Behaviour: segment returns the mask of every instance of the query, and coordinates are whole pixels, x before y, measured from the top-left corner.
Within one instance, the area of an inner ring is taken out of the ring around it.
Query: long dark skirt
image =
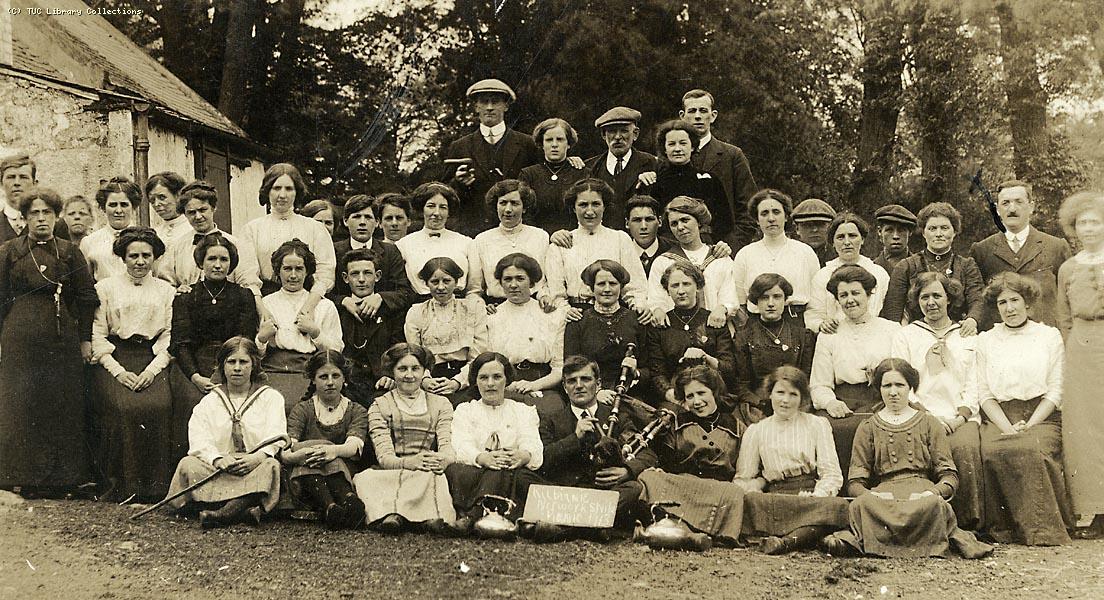
[[[836,384],[834,391],[838,400],[842,401],[853,411],[851,415],[841,418],[833,418],[825,410],[818,410],[815,414],[827,418],[831,425],[833,437],[842,474],[847,479],[854,437],[858,426],[873,414],[873,406],[880,401],[867,384]]]
[[[983,528],[994,540],[1003,543],[1019,542],[1029,545],[1059,545],[1071,542],[1067,531],[1076,525],[1066,488],[1062,459],[1061,416],[1056,410],[1047,420],[1017,434],[1004,435],[995,424],[988,422],[981,429],[981,447],[986,491],[985,524]],[[1032,400],[1013,400],[1000,403],[1001,408],[1011,423],[1028,420],[1041,400],[1037,398]]]
[[[302,400],[309,384],[305,372],[305,366],[310,357],[309,353],[303,353],[276,348],[269,346],[262,362],[262,369],[267,377],[267,385],[278,391],[283,395],[285,403],[285,414],[289,414],[291,410],[298,402]]]
[[[957,521],[960,527],[967,530],[976,530],[983,524],[985,497],[983,466],[981,454],[980,428],[977,423],[970,421],[960,427],[948,437],[953,460],[957,468],[959,477],[959,486],[950,503],[957,517]]]
[[[512,392],[507,392],[506,397],[536,408],[540,411],[558,407],[563,398],[561,394],[562,388],[557,387],[551,389],[541,390],[539,396],[533,396],[526,394],[519,394]],[[548,375],[551,371],[550,365],[543,363],[526,365],[526,368],[517,368],[515,374],[517,380],[534,381]]]
[[[188,423],[195,407],[206,393],[199,390],[181,370],[175,360],[169,368],[169,383],[172,399],[172,460],[177,463],[187,454],[189,445],[188,436]],[[196,353],[197,364],[201,375],[211,378],[215,365],[215,354],[221,344],[212,343],[200,348]]]
[[[644,488],[640,498],[645,504],[664,503],[676,503],[665,510],[678,517],[696,531],[735,542],[739,537],[742,527],[745,495],[742,488],[728,481],[719,481],[686,474],[670,474],[658,469],[647,469],[637,478]]]
[[[744,496],[743,535],[754,535],[784,536],[801,527],[814,526],[834,530],[846,529],[849,523],[847,499],[839,497],[823,497],[801,496],[802,491],[812,492],[816,487],[817,475],[805,475],[767,484],[762,493],[749,493]]]
[[[530,485],[543,482],[542,478],[530,469],[524,468],[509,470],[493,470],[465,464],[453,463],[446,468],[445,473],[457,516],[465,515],[477,518],[484,514],[480,503],[485,496],[492,495],[508,498],[515,502],[515,507],[506,516],[511,519],[516,519],[524,513],[525,500]]]
[[[107,480],[104,496],[113,499],[124,499],[134,494],[138,500],[152,500],[164,497],[175,467],[170,442],[172,427],[172,402],[167,373],[163,369],[146,389],[136,393],[119,383],[106,369],[100,368],[95,375],[99,422],[96,427],[100,440],[100,466]],[[113,339],[116,347],[112,355],[128,371],[139,375],[153,359],[152,347],[150,343]]]
[[[13,301],[0,334],[0,487],[71,488],[91,481],[90,454],[86,432],[86,407],[83,390],[84,370],[76,328],[71,319],[59,337],[52,295],[26,294]]]

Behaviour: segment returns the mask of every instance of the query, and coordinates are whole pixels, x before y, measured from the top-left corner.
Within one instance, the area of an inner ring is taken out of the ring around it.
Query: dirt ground
[[[835,598],[853,600],[883,598],[998,599],[1033,598],[1104,598],[1104,541],[1080,542],[1061,548],[1000,547],[986,560],[938,559],[911,560],[835,559],[814,551],[783,557],[768,557],[746,549],[715,549],[705,553],[655,552],[635,543],[601,545],[585,541],[540,546],[529,543],[445,539],[422,534],[388,537],[370,532],[327,532],[315,523],[284,521],[267,523],[259,529],[241,526],[219,531],[202,531],[196,523],[157,513],[137,522],[126,519],[137,509],[105,503],[37,500],[0,510],[0,598],[180,599],[293,598],[299,599],[406,598],[704,598]]]

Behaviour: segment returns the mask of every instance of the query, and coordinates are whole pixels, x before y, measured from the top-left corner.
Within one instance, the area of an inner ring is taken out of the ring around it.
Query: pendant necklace
[[[780,336],[784,327],[784,322],[780,326],[777,335],[772,332],[761,319],[759,323],[763,330],[767,332],[773,340],[774,344],[781,347],[782,351],[787,351],[790,349],[789,345],[782,342]]]
[[[693,315],[691,315],[689,319],[683,319],[677,312],[673,312],[674,316],[680,320],[683,324],[683,330],[689,332],[690,330],[690,323],[697,317],[701,310],[699,306],[695,311]]]
[[[47,264],[40,264],[34,254],[34,246],[29,249],[29,253],[41,276],[49,283],[55,285],[54,299],[56,323],[58,336],[61,334],[61,329],[60,314],[62,294],[64,284],[60,281],[61,276],[57,282],[46,275],[47,268]],[[60,266],[61,261],[56,239],[52,238],[56,258]],[[46,242],[39,242],[43,244]]]
[[[218,297],[225,291],[226,286],[225,281],[221,290],[216,294],[212,294],[206,284],[205,280],[200,282],[202,286],[211,298],[211,304],[216,306]]]
[[[551,177],[549,178],[553,181],[558,181],[558,173],[565,168],[564,165],[566,163],[560,163],[559,168],[553,170],[551,166],[546,162],[543,163],[550,173]]]

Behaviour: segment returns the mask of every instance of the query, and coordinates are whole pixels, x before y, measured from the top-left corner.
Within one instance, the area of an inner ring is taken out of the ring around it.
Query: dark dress
[[[646,382],[649,378],[644,343],[645,327],[640,324],[636,312],[622,306],[615,314],[607,316],[599,314],[593,306],[588,306],[583,312],[580,320],[566,323],[564,337],[564,356],[581,355],[596,361],[600,367],[602,388],[613,390],[620,378],[621,364],[625,357],[628,344],[636,344],[634,354],[638,363],[639,379]]]
[[[37,244],[22,236],[0,246],[0,362],[0,487],[68,488],[91,481],[90,456],[86,433],[86,406],[83,392],[84,368],[78,344],[90,340],[94,311],[99,302],[85,259],[77,247],[63,240]],[[56,287],[44,278],[63,283],[59,316],[54,297]]]
[[[312,446],[328,443],[343,445],[350,436],[359,438],[367,445],[371,444],[368,438],[368,413],[366,408],[350,401],[341,419],[331,425],[324,425],[319,420],[313,397],[301,401],[294,406],[287,419],[288,435],[296,442],[295,447]],[[319,475],[326,476],[340,473],[347,481],[352,482],[352,473],[360,470],[357,466],[358,459],[338,458],[322,467],[310,467],[303,465],[297,465],[291,468],[289,476],[292,480],[298,477],[309,475]]]
[[[676,196],[688,196],[704,202],[712,216],[712,224],[701,227],[702,240],[708,243],[728,239],[735,226],[735,218],[720,180],[700,171],[691,164],[677,166],[662,162],[655,183],[645,188],[645,192],[655,198],[663,209]]]
[[[784,315],[780,323],[763,323],[759,314],[751,314],[745,326],[738,329],[734,337],[735,355],[735,394],[741,411],[760,412],[762,416],[770,416],[773,412],[768,396],[761,393],[761,387],[764,380],[773,370],[782,365],[796,366],[809,376],[815,350],[816,334],[805,328],[801,321]],[[777,339],[772,333],[778,332]]]
[[[540,228],[551,234],[561,230],[571,231],[577,227],[577,220],[573,206],[564,202],[563,195],[573,184],[587,177],[586,169],[573,169],[566,161],[559,165],[552,166],[543,161],[520,170],[518,179],[529,185],[535,191],[536,201],[533,207],[525,206],[525,221],[529,224]]]
[[[707,417],[699,417],[689,412],[680,412],[672,429],[663,436],[656,446],[660,469],[650,469],[641,473],[639,479],[644,488],[642,499],[645,503],[676,502],[669,512],[683,520],[695,530],[735,541],[741,532],[743,494],[741,489],[731,483],[735,474],[740,442],[746,426],[730,412],[718,405],[718,411]]]
[[[188,422],[194,408],[205,395],[189,379],[197,373],[210,379],[215,369],[215,356],[218,349],[227,339],[238,335],[254,340],[259,322],[254,295],[251,291],[228,281],[214,300],[202,284],[198,283],[187,293],[177,295],[173,301],[172,335],[169,351],[174,358],[174,365],[170,367],[169,382],[172,398],[172,430],[173,460],[178,462],[188,451]],[[215,291],[215,287],[210,284],[209,289]]]
[[[706,326],[709,312],[703,309],[692,309],[688,311],[676,308],[667,313],[670,325],[664,328],[647,328],[645,336],[645,351],[654,394],[657,402],[664,398],[668,390],[672,389],[674,379],[680,369],[695,365],[697,361],[679,361],[688,348],[696,347],[718,360],[718,369],[730,389],[734,384],[734,352],[732,339],[726,327],[717,328]]]
[[[966,318],[974,318],[979,325],[984,321],[986,308],[983,294],[985,285],[979,268],[973,258],[960,256],[950,252],[938,257],[925,249],[897,263],[890,273],[890,282],[880,316],[894,322],[902,322],[902,317],[907,317],[907,322],[921,319],[924,315],[912,315],[908,306],[908,291],[915,276],[923,272],[942,272],[949,278],[958,280],[964,287],[965,302],[963,307],[949,307],[948,311],[952,319],[960,321]]]

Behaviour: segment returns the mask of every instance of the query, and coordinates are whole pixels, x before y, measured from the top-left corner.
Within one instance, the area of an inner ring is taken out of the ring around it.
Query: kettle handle
[[[484,510],[484,514],[487,515],[494,513],[504,516],[515,509],[517,505],[516,502],[509,498],[496,495],[489,494],[484,496],[480,501],[480,505]],[[492,499],[501,502],[506,508],[503,512],[490,507],[486,504],[488,499]]]
[[[675,501],[667,501],[665,502],[660,502],[652,503],[650,507],[650,512],[654,523],[664,517],[670,516],[666,509],[680,506],[680,503]],[[663,515],[661,517],[657,512],[657,511]]]

